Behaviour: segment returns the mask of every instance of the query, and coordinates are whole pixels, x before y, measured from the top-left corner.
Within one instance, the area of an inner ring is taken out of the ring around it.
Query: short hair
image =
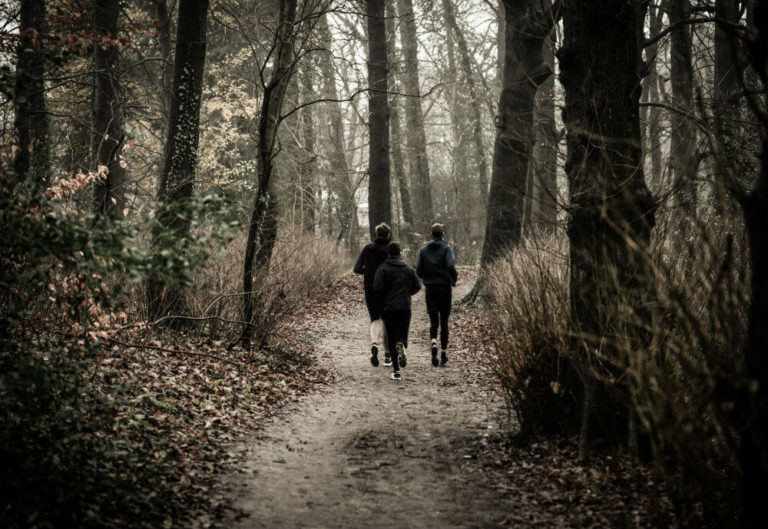
[[[400,245],[396,242],[392,241],[387,246],[387,254],[392,257],[397,257],[401,255],[401,249]]]
[[[376,236],[381,237],[387,237],[391,233],[391,229],[389,225],[385,223],[381,223],[375,227],[375,230]]]
[[[431,227],[431,233],[433,237],[443,237],[445,230],[444,225],[440,223],[434,223]]]

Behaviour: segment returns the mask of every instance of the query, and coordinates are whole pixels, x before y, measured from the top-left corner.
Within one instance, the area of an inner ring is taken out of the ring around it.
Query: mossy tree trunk
[[[171,246],[173,241],[189,236],[191,220],[179,210],[192,198],[196,166],[199,134],[199,119],[206,48],[208,0],[181,0],[179,8],[172,95],[168,132],[165,148],[163,169],[159,179],[158,196],[159,208],[152,246],[158,251]],[[148,283],[148,303],[150,320],[183,312],[182,285],[153,278]]]

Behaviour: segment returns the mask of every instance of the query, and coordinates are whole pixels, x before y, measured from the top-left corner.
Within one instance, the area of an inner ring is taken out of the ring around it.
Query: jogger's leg
[[[439,318],[439,311],[431,311],[427,313],[429,314],[430,324],[429,335],[431,340],[435,340],[438,334]]]
[[[440,335],[441,349],[445,350],[447,347],[449,335],[448,319],[450,314],[450,309],[446,310],[440,310]]]

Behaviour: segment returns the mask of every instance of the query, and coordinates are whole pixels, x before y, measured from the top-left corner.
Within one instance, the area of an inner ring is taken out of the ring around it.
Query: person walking
[[[432,240],[421,248],[417,260],[416,273],[423,281],[425,288],[425,295],[427,310],[430,320],[431,362],[434,367],[445,366],[448,361],[447,348],[449,335],[448,320],[451,311],[452,295],[452,287],[455,286],[458,278],[454,263],[454,256],[452,248],[444,239],[445,229],[443,224],[436,223],[431,226]],[[437,345],[438,327],[440,331],[440,357],[439,362]]]
[[[375,291],[380,300],[383,318],[390,346],[394,343],[396,354],[391,355],[393,368],[392,379],[401,381],[400,367],[406,368],[407,362],[408,333],[411,319],[411,296],[420,291],[421,285],[413,269],[404,262],[401,257],[401,249],[398,243],[390,242],[387,247],[388,257],[376,272],[373,285]]]
[[[379,342],[385,349],[385,366],[391,365],[390,354],[386,342],[386,336],[384,324],[381,315],[380,304],[373,288],[373,282],[377,270],[387,257],[387,245],[391,238],[391,229],[386,223],[382,223],[375,227],[375,239],[363,248],[354,267],[354,273],[364,276],[364,295],[371,322],[370,332],[371,338],[371,362],[374,367],[379,366]]]

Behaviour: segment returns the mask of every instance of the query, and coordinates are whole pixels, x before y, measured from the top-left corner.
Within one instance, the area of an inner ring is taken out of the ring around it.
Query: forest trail
[[[231,526],[245,528],[453,528],[500,527],[511,507],[513,496],[500,494],[481,472],[471,472],[471,458],[463,448],[500,429],[501,402],[472,377],[467,377],[458,349],[449,347],[450,362],[446,368],[432,368],[429,355],[428,323],[422,291],[414,297],[408,363],[400,383],[390,379],[391,368],[372,368],[369,359],[369,320],[361,295],[351,303],[349,313],[333,313],[307,323],[319,333],[316,349],[320,364],[333,374],[333,383],[280,412],[248,446],[246,464],[228,480],[234,497],[234,506],[246,514]],[[459,299],[471,285],[460,285],[454,292],[454,299]]]

